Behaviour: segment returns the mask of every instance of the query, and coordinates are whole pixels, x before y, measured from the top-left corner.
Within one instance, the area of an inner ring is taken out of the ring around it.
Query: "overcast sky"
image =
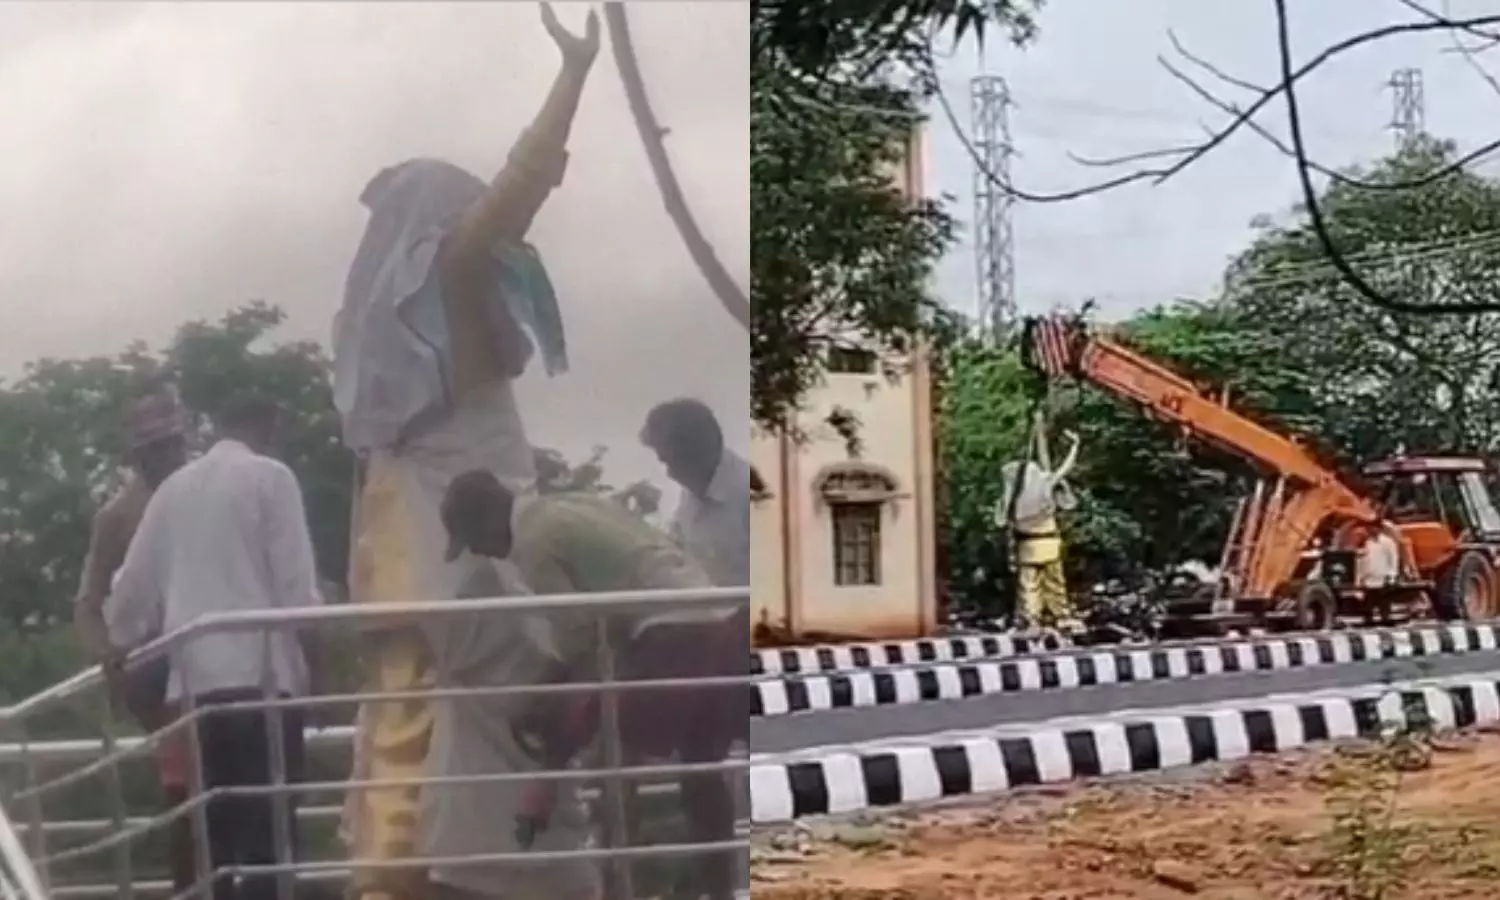
[[[0,372],[13,373],[29,358],[112,352],[137,337],[158,343],[187,318],[214,317],[249,298],[264,298],[290,311],[289,336],[325,339],[365,216],[355,197],[374,171],[413,155],[440,155],[489,176],[536,107],[556,69],[557,58],[531,3],[11,3],[0,4],[0,247]],[[577,454],[596,442],[609,443],[621,478],[658,474],[633,441],[641,415],[656,400],[685,391],[702,395],[728,420],[743,421],[748,387],[746,337],[713,302],[663,214],[606,48],[596,67],[574,136],[572,169],[533,231],[566,301],[575,372],[558,380],[528,374],[521,395],[534,439]],[[1171,28],[1193,50],[1248,80],[1271,81],[1277,64],[1269,0],[1048,1],[1036,44],[1023,52],[995,44],[982,64],[971,46],[946,63],[943,78],[967,130],[967,79],[984,68],[1008,77],[1014,95],[1015,181],[1033,191],[1068,188],[1100,174],[1069,161],[1066,151],[1098,156],[1157,148],[1192,137],[1220,115],[1171,79],[1157,64]],[[1254,215],[1286,211],[1295,195],[1294,171],[1279,153],[1246,131],[1172,184],[1125,189],[1089,200],[1016,209],[1018,292],[1024,309],[1096,298],[1112,314],[1212,288],[1227,259],[1245,244]],[[742,2],[651,2],[629,6],[653,102],[670,132],[669,147],[700,221],[738,278],[748,271],[747,86],[748,21]],[[1500,99],[1437,35],[1387,41],[1343,56],[1305,84],[1304,99],[1314,155],[1330,165],[1366,160],[1390,150],[1391,96],[1383,85],[1398,66],[1423,69],[1428,129],[1468,147],[1495,136]],[[1340,37],[1410,15],[1394,0],[1291,0],[1296,49],[1303,58]],[[932,189],[953,195],[960,218],[970,218],[972,166],[946,123],[933,123]],[[942,264],[941,290],[960,309],[974,304],[973,257],[967,243]],[[1449,0],[1453,14],[1500,13],[1500,0]],[[563,5],[564,22],[581,25],[582,7]],[[1283,128],[1279,107],[1267,123]]]
[[[159,344],[184,320],[215,317],[251,298],[262,298],[290,312],[286,335],[327,341],[348,266],[365,223],[357,195],[377,170],[414,156],[443,156],[489,179],[540,103],[559,65],[534,3],[112,3],[0,3],[0,284],[0,373],[13,374],[30,358],[111,353],[135,338]],[[719,412],[735,445],[747,444],[748,340],[699,279],[664,213],[606,46],[595,67],[573,136],[570,172],[532,230],[565,304],[573,373],[549,382],[536,365],[521,385],[522,402],[534,442],[581,454],[596,442],[612,446],[609,469],[617,478],[660,477],[656,465],[635,443],[640,421],[652,403],[683,392],[701,396]],[[668,149],[701,225],[741,284],[748,273],[748,19],[743,2],[630,3],[631,24],[653,105],[669,132]],[[565,25],[582,27],[582,4],[558,4]]]
[[[1225,117],[1168,76],[1155,57],[1174,54],[1166,32],[1171,28],[1188,49],[1243,79],[1274,85],[1279,65],[1271,0],[1142,0],[1108,3],[1097,0],[1048,0],[1041,16],[1039,40],[1024,52],[996,44],[988,51],[987,70],[1007,78],[1018,105],[1010,111],[1016,148],[1015,182],[1037,193],[1076,187],[1112,173],[1078,166],[1066,153],[1102,157],[1172,146],[1201,136],[1200,123],[1217,124]],[[1291,161],[1246,129],[1184,175],[1160,187],[1131,187],[1086,200],[1046,206],[1022,205],[1015,210],[1017,290],[1023,312],[1097,297],[1104,312],[1115,314],[1212,289],[1230,257],[1247,245],[1253,216],[1286,212],[1298,193]],[[1318,161],[1337,166],[1378,158],[1393,148],[1391,92],[1383,86],[1397,67],[1422,69],[1428,130],[1470,149],[1500,136],[1500,96],[1457,55],[1443,51],[1452,44],[1447,36],[1402,36],[1348,52],[1300,84],[1307,137]],[[1342,37],[1416,16],[1394,0],[1290,0],[1294,51],[1301,62]],[[955,211],[966,221],[972,218],[972,164],[941,115],[933,126],[932,189],[956,195]],[[942,268],[941,287],[950,304],[969,312],[975,305],[974,258],[967,240]],[[964,48],[943,69],[946,92],[968,130],[968,80],[982,68],[974,48]],[[1448,0],[1452,16],[1500,14],[1498,0]],[[1260,120],[1284,136],[1285,108],[1279,101]],[[1247,95],[1204,78],[1204,84],[1241,103]],[[1500,75],[1500,50],[1480,58]]]

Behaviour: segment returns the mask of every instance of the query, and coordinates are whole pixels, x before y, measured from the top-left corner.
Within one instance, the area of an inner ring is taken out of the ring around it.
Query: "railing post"
[[[111,809],[110,818],[116,830],[124,830],[126,823],[125,799],[120,776],[119,760],[113,758],[117,749],[114,706],[106,689],[102,695],[101,740],[104,756],[111,761],[106,770],[106,778]],[[127,841],[115,845],[114,852],[115,883],[120,897],[130,900],[134,897],[130,846]]]
[[[214,869],[210,841],[210,831],[208,813],[209,791],[203,765],[203,750],[200,729],[202,711],[198,710],[196,694],[184,667],[176,667],[171,676],[181,680],[181,714],[178,721],[187,731],[190,760],[188,771],[196,876],[194,883],[188,892],[188,897],[212,897],[218,874]]]
[[[596,614],[596,636],[598,655],[599,679],[602,685],[600,733],[605,769],[609,772],[601,786],[601,797],[605,810],[607,848],[614,849],[628,845],[629,831],[625,806],[625,791],[620,770],[624,765],[619,709],[619,696],[615,686],[617,678],[617,662],[614,639],[624,630],[616,626],[614,615],[607,610]],[[613,900],[631,900],[635,897],[631,860],[617,855],[609,858],[610,877],[608,882],[616,892]]]
[[[135,832],[144,823],[125,815],[123,779],[116,753],[131,753],[132,761],[152,762],[137,751],[174,736],[186,741],[190,798],[184,815],[191,815],[196,876],[173,900],[210,897],[220,877],[245,881],[233,860],[223,859],[224,870],[215,870],[214,826],[225,815],[223,798],[214,793],[232,786],[210,782],[206,766],[206,739],[216,731],[199,727],[200,720],[231,714],[220,703],[234,701],[233,709],[248,709],[255,723],[257,704],[265,718],[268,784],[234,794],[267,799],[265,827],[273,829],[274,863],[255,867],[267,882],[276,877],[278,900],[288,900],[296,894],[298,855],[296,810],[302,763],[292,730],[298,718],[283,711],[320,698],[299,698],[293,704],[281,699],[273,665],[281,662],[282,636],[298,625],[343,621],[344,610],[318,611],[285,611],[275,616],[226,615],[223,622],[197,623],[166,637],[132,661],[138,666],[165,655],[180,662],[183,646],[191,647],[203,632],[248,631],[261,637],[260,650],[266,664],[259,691],[220,698],[210,685],[192,684],[192,674],[174,665],[171,673],[172,705],[180,717],[141,741],[122,733],[117,709],[104,710],[100,738],[40,744],[27,737],[28,717],[76,700],[81,692],[99,687],[98,671],[86,672],[17,705],[0,718],[0,729],[11,731],[18,743],[11,758],[23,768],[26,790],[12,800],[18,813],[30,817],[30,842],[34,864],[23,867],[50,890],[53,862],[63,871],[63,861],[101,852],[106,848],[74,848],[49,855],[47,846],[54,834],[107,829],[114,834],[100,842],[120,854],[113,884],[68,885],[67,894],[126,897],[145,888],[129,879],[136,874],[130,851]],[[514,605],[535,602],[539,611],[577,615],[580,608],[592,611],[587,630],[592,633],[597,675],[592,684],[579,684],[572,690],[599,691],[599,770],[582,776],[599,780],[600,824],[607,833],[604,854],[589,852],[590,859],[603,858],[610,873],[609,900],[634,900],[634,859],[698,854],[684,847],[662,848],[664,854],[651,853],[638,845],[636,813],[628,799],[643,772],[622,772],[628,765],[642,763],[621,719],[632,707],[622,695],[624,689],[658,690],[628,683],[647,674],[639,670],[631,635],[643,609],[699,602],[721,602],[728,597],[655,596],[655,592],[622,592],[622,596],[597,599],[578,595],[550,598],[488,598],[479,612],[512,613]],[[97,774],[109,778],[110,796],[117,804],[106,819],[87,822],[46,822],[45,795],[54,789],[85,783]],[[64,752],[68,765],[85,758],[89,761],[66,777],[49,779],[48,767],[58,762],[54,752]],[[0,808],[0,857],[22,857],[25,851],[9,851],[6,810]],[[536,689],[523,685],[495,685],[497,694],[520,695]],[[711,843],[717,853],[726,851],[725,841],[706,834],[687,844]],[[649,777],[679,772],[678,764],[702,765],[684,760],[671,766],[653,766]],[[379,611],[405,616],[432,613],[414,602],[409,609]],[[462,610],[451,606],[439,615],[474,614],[471,600]],[[666,679],[694,681],[700,675],[688,673]],[[381,616],[359,615],[348,619],[384,621]],[[577,787],[579,772],[562,772]],[[96,755],[101,744],[109,758],[104,762]],[[525,772],[505,780],[527,781]],[[370,698],[378,704],[386,694],[377,693]],[[216,780],[229,776],[215,768]]]
[[[28,819],[32,836],[32,858],[44,860],[40,867],[39,876],[47,892],[51,893],[51,865],[45,861],[47,854],[47,845],[45,837],[45,816],[41,794],[33,792],[27,805]],[[20,744],[21,767],[25,775],[24,791],[31,792],[38,784],[37,761],[33,756],[25,724],[18,720],[11,723]]]
[[[266,702],[262,712],[267,723],[266,734],[270,766],[270,786],[274,792],[267,798],[271,803],[274,849],[274,863],[279,867],[295,861],[289,812],[290,802],[285,722],[283,708],[274,705],[280,698],[274,671],[274,652],[271,628],[262,630],[263,639],[262,694]],[[292,900],[295,874],[289,870],[276,872],[275,879],[278,900]]]

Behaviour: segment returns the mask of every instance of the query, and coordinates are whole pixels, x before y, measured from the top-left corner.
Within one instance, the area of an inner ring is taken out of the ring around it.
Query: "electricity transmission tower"
[[[1006,82],[1000,76],[980,75],[970,81],[971,117],[975,155],[974,188],[974,248],[976,264],[977,308],[979,326],[998,339],[1013,326],[1016,314],[1014,245],[1011,215],[1014,199],[1002,185],[1010,185],[1010,161],[1014,153],[1008,115],[1011,99]]]
[[[1390,127],[1395,134],[1396,148],[1398,152],[1408,147],[1424,130],[1425,104],[1421,69],[1403,68],[1394,71],[1387,85],[1393,93],[1393,112]]]

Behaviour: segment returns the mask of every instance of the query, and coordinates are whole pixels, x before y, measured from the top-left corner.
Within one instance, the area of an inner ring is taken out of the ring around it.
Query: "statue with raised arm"
[[[378,172],[359,197],[370,217],[347,278],[343,302],[334,322],[334,391],[345,443],[359,458],[349,585],[353,602],[383,603],[454,597],[467,575],[463,562],[447,562],[439,507],[448,482],[458,473],[481,468],[517,492],[532,487],[534,457],[514,398],[513,385],[537,356],[549,376],[566,371],[567,357],[561,310],[540,255],[525,239],[531,223],[568,168],[567,142],[585,84],[601,44],[598,14],[590,10],[583,35],[568,32],[543,2],[541,21],[562,56],[562,67],[536,119],[516,139],[500,172],[488,182],[444,160],[415,158]],[[421,704],[369,704],[361,710],[355,748],[355,777],[381,780],[420,776],[431,732],[431,715]],[[355,858],[391,859],[412,853],[418,796],[415,788],[394,787],[348,794],[343,832]],[[383,633],[375,644],[368,688],[384,691],[412,690],[427,680],[427,646],[415,628]],[[420,879],[391,869],[357,872],[353,897],[401,899],[424,895]]]
[[[1070,445],[1063,461],[1053,470],[1044,446],[1033,451],[1036,457],[1006,463],[1002,468],[1002,494],[994,509],[995,523],[1007,531],[1011,539],[1017,588],[1017,611],[1026,628],[1055,628],[1068,632],[1080,627],[1067,588],[1063,565],[1063,542],[1057,519],[1057,512],[1072,506],[1072,498],[1066,487],[1066,479],[1076,464],[1079,450],[1078,436],[1070,432],[1066,435]]]

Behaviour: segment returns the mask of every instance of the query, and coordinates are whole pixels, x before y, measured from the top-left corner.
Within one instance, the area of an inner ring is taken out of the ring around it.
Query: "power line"
[[[1430,263],[1467,253],[1500,252],[1500,229],[1490,229],[1445,239],[1409,243],[1351,254],[1346,259],[1351,263],[1363,267],[1376,268],[1395,264]],[[1310,285],[1341,275],[1336,266],[1325,260],[1307,260],[1279,266],[1264,275],[1227,279],[1217,293],[1225,295],[1243,294],[1249,292]],[[1134,301],[1215,293],[1197,288],[1130,291],[1112,291],[1099,297]]]
[[[1375,265],[1399,263],[1431,262],[1467,253],[1500,250],[1500,229],[1492,229],[1452,238],[1426,242],[1418,242],[1345,255],[1345,262],[1356,265]],[[1342,272],[1333,262],[1325,260],[1309,260],[1284,266],[1263,275],[1240,279],[1230,279],[1226,287],[1228,291],[1256,290],[1305,284],[1329,276],[1339,276]]]

